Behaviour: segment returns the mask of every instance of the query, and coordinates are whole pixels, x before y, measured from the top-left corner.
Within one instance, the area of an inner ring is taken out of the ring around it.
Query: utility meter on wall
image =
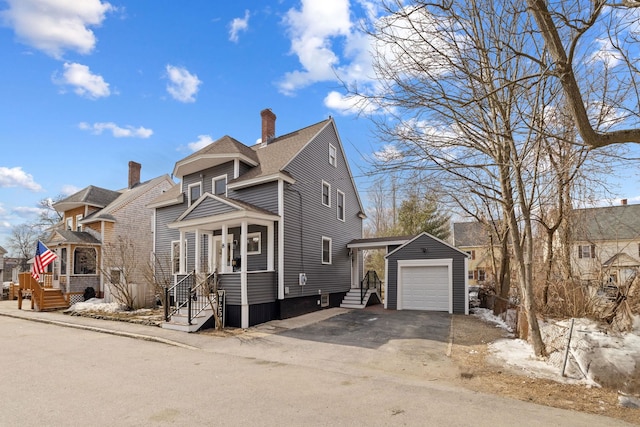
[[[299,284],[300,286],[304,286],[306,284],[307,280],[306,273],[299,273]]]

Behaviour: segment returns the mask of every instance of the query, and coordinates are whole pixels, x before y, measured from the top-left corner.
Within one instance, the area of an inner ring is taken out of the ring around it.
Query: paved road
[[[473,392],[449,385],[446,378],[456,373],[445,357],[424,356],[416,342],[389,342],[374,349],[292,337],[276,326],[267,326],[236,337],[225,338],[188,334],[189,346],[178,346],[0,316],[0,426],[43,426],[250,425],[278,426],[299,425],[416,425],[525,426],[554,425],[571,426],[626,425],[616,420],[550,408]],[[423,348],[445,348],[446,344],[438,342]]]

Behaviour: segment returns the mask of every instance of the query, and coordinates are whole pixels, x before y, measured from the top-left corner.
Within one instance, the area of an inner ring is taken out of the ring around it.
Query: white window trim
[[[346,220],[346,198],[345,193],[339,190],[337,190],[336,195],[336,211],[337,219],[343,222],[347,221]],[[340,218],[340,211],[339,196],[342,195],[342,218]]]
[[[83,215],[81,214],[79,214],[75,216],[75,226],[76,224],[75,231],[81,232],[82,231],[83,231],[82,225],[80,223],[81,219],[82,221]]]
[[[321,193],[321,201],[323,206],[331,207],[331,184],[323,180],[322,182]],[[328,193],[328,204],[324,204],[324,187],[327,186],[328,190],[327,195]]]
[[[73,231],[73,217],[67,217],[66,220],[66,226],[67,230],[72,231]]]
[[[172,274],[179,274],[183,273],[181,269],[182,264],[180,258],[180,252],[179,248],[180,244],[180,240],[172,240],[171,243],[171,268]],[[178,255],[177,253],[178,261],[178,271],[173,271],[174,267],[174,249],[177,243]],[[185,238],[184,243],[184,252],[185,260],[189,259],[188,258],[188,242]],[[185,263],[186,266],[186,260]]]
[[[331,265],[332,263],[332,239],[328,237],[323,236],[322,238],[321,255],[321,261],[323,265]],[[328,240],[329,246],[329,258],[328,262],[325,262],[323,254],[324,254],[324,242]]]
[[[247,245],[248,247],[248,241],[254,238],[254,237],[258,237],[258,250],[256,251],[249,251],[247,247],[247,255],[260,255],[261,253],[261,232],[254,232],[252,233],[248,233],[247,236]]]
[[[228,193],[227,187],[228,179],[228,174],[222,174],[224,175],[217,176],[213,178],[212,179],[212,194],[217,195],[216,192],[216,184],[215,186],[216,181],[223,179],[225,180],[225,189],[224,196],[226,197]]]
[[[187,198],[188,196],[188,206],[191,206],[195,201],[196,200],[191,200],[191,189],[196,186],[200,188],[200,196],[202,196],[202,187],[201,182],[196,182],[198,183],[193,183],[188,185]]]
[[[337,168],[337,151],[336,147],[332,144],[329,144],[329,149],[328,158],[329,164]],[[332,151],[334,155],[332,157]]]

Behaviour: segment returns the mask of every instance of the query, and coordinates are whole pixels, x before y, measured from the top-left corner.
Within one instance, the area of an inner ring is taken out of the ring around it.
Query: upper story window
[[[345,221],[345,197],[344,193],[339,190],[337,190],[337,218],[342,221]]]
[[[578,246],[578,257],[581,258],[595,258],[595,245],[582,245]]]
[[[66,220],[66,229],[71,231],[72,229],[73,231],[73,218],[71,217],[67,217]]]
[[[329,155],[328,159],[330,164],[335,167],[337,167],[337,151],[335,146],[331,144],[329,144]]]
[[[82,232],[82,226],[80,223],[81,219],[82,221],[83,216],[80,214],[81,215],[76,215],[75,219],[76,223],[76,231],[80,232],[81,230]]]
[[[475,260],[476,256],[475,250],[468,250],[470,251],[465,251],[470,255],[470,259],[472,260]]]
[[[331,252],[332,248],[332,239],[327,237],[322,237],[322,264],[331,264],[332,260]]]
[[[197,182],[199,183],[189,184],[188,187],[188,205],[191,206],[201,195],[201,183]]]
[[[226,196],[227,192],[227,175],[224,175],[213,178],[212,182],[212,186],[214,194],[215,195],[219,195]]]
[[[323,181],[322,184],[322,204],[329,207],[331,206],[330,199],[330,192],[331,187],[329,183]]]

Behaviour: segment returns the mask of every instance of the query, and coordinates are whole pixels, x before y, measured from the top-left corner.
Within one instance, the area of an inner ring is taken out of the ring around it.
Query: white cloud
[[[248,23],[250,15],[249,10],[245,10],[244,18],[237,18],[233,19],[230,25],[229,40],[233,42],[238,42],[239,38],[239,32],[248,30]]]
[[[322,2],[311,0],[302,0],[301,10],[290,9],[283,20],[291,38],[291,52],[297,56],[303,69],[286,73],[279,85],[281,92],[290,95],[299,89],[319,81],[336,80],[336,74],[334,70],[339,64],[339,58],[332,49],[332,40],[337,37],[345,37],[350,35],[352,24],[350,20],[349,0],[327,0]]]
[[[376,106],[372,102],[365,98],[354,95],[344,95],[336,91],[331,91],[324,99],[324,105],[328,108],[338,112],[343,115],[356,114],[361,112],[370,113],[374,112],[376,110]]]
[[[191,142],[187,144],[188,148],[192,151],[197,151],[214,142],[210,135],[199,135],[197,141]]]
[[[65,195],[66,196],[74,194],[80,190],[81,189],[73,185],[67,184],[61,188],[61,194]]]
[[[167,77],[169,80],[167,87],[167,91],[175,100],[186,103],[191,102],[195,102],[195,96],[197,93],[202,82],[198,79],[197,75],[190,73],[186,68],[170,65],[166,66]]]
[[[60,59],[65,50],[71,50],[83,54],[88,54],[94,49],[96,42],[96,36],[90,28],[98,26],[103,22],[107,13],[116,10],[111,4],[97,0],[72,1],[68,0],[7,0],[10,7],[2,12],[2,17],[13,30],[21,41],[51,56]]]
[[[150,137],[153,133],[153,130],[141,127],[136,128],[132,126],[128,125],[123,128],[112,122],[97,122],[92,125],[82,121],[78,126],[81,129],[90,131],[94,134],[98,135],[105,131],[111,131],[112,135],[117,138],[123,138],[128,137],[145,139]]]
[[[20,216],[29,215],[34,215],[32,216],[40,215],[44,210],[45,209],[34,207],[15,207],[14,209],[13,207],[13,212],[20,214],[22,215]]]
[[[6,167],[0,167],[0,188],[22,187],[35,192],[42,191],[42,186],[33,180],[33,176],[24,172],[21,167],[8,168]]]
[[[74,87],[74,91],[77,95],[92,99],[109,96],[111,94],[109,86],[100,75],[92,74],[88,66],[76,63],[65,63],[62,78],[54,77],[54,82],[63,85],[69,85]]]
[[[606,68],[614,68],[622,62],[622,57],[620,53],[613,45],[610,39],[597,39],[593,42],[596,46],[596,48],[590,58],[590,59],[595,61],[602,62]]]

